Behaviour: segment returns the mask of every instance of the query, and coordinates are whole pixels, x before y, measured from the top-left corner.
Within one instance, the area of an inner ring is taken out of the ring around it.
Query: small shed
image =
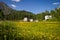
[[[25,22],[29,21],[28,20],[28,18],[26,17],[22,20]]]
[[[33,22],[33,19],[30,19],[30,22]]]

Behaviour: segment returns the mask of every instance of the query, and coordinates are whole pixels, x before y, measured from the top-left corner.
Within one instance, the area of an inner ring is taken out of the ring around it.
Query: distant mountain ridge
[[[32,12],[24,11],[26,10],[18,11],[11,8],[6,4],[4,2],[0,2],[0,9],[2,12],[4,16],[4,19],[10,20],[14,20],[12,19],[17,20],[19,20],[25,18],[23,17],[33,18],[34,14]],[[6,17],[6,18],[5,19],[5,17]],[[11,19],[9,19],[9,18],[10,18]]]
[[[12,9],[6,4],[4,2],[0,2],[0,8],[3,12],[5,16],[6,15],[10,13],[11,13]]]

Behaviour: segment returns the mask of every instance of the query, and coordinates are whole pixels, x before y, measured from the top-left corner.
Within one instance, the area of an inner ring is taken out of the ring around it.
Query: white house
[[[51,19],[53,17],[50,15],[46,15],[45,18],[45,20]]]
[[[30,19],[30,22],[33,22],[33,19]]]
[[[28,20],[28,18],[26,17],[22,20],[25,22],[29,21]]]

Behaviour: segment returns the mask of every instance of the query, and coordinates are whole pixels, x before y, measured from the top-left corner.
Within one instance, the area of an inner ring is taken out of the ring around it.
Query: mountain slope
[[[6,15],[10,13],[11,13],[12,9],[6,4],[4,2],[0,2],[0,8],[3,12],[5,16]]]
[[[0,9],[4,17],[2,18],[5,20],[21,20],[25,17],[32,18],[34,19],[35,18],[34,15],[36,15],[31,12],[25,11],[24,10],[20,11],[15,10],[11,8],[6,4],[4,2],[0,2]],[[1,13],[0,12],[0,14],[1,14]]]

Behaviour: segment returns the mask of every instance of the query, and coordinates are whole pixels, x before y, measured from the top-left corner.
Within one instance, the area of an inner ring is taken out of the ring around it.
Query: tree
[[[0,20],[4,20],[4,15],[1,9],[0,10]]]

